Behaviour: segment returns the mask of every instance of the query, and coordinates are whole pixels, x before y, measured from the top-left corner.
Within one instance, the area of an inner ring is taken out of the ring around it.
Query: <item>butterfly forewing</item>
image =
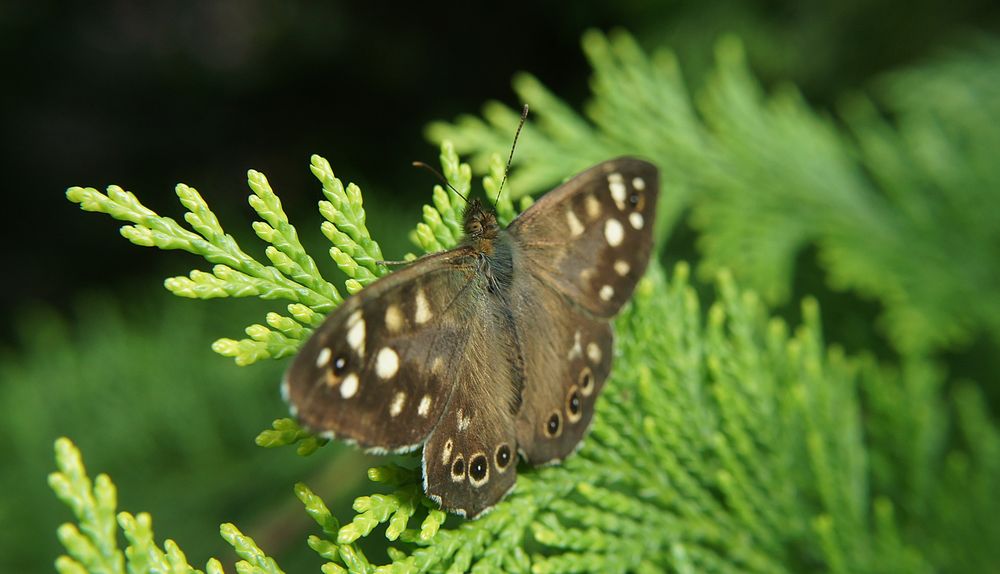
[[[533,274],[565,295],[576,304],[599,317],[612,317],[629,298],[638,280],[644,272],[652,249],[652,227],[655,220],[659,184],[657,167],[645,161],[626,157],[603,162],[581,173],[547,194],[511,223],[508,230],[520,249],[523,271]]]
[[[348,299],[326,320],[300,351],[287,374],[284,383],[286,397],[302,424],[311,430],[354,442],[370,450],[403,451],[419,447],[436,425],[452,393],[455,380],[446,376],[452,362],[460,361],[451,351],[463,346],[469,335],[465,317],[456,311],[463,308],[462,299],[474,297],[467,250],[455,250],[444,254],[427,257],[407,268],[378,280],[356,296]]]

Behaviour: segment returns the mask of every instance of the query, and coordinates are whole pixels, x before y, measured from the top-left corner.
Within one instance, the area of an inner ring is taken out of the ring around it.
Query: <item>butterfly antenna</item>
[[[514,137],[511,149],[502,179],[494,203],[494,209],[496,209],[509,170],[519,136],[528,116],[529,107],[526,103],[522,108],[522,112],[519,124]]]
[[[433,167],[421,161],[413,161],[412,164],[415,167],[427,169],[434,174],[449,188],[460,197],[468,204],[468,198],[449,183],[446,177]]]

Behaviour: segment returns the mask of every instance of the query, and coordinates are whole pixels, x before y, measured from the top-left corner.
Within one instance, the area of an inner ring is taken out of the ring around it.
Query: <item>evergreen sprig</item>
[[[183,217],[193,230],[186,229],[172,218],[160,216],[140,203],[134,194],[111,185],[105,195],[93,188],[70,187],[66,196],[85,210],[104,213],[133,224],[122,227],[122,235],[137,245],[183,250],[199,255],[215,265],[210,272],[194,270],[187,276],[168,278],[165,287],[176,295],[193,298],[252,297],[289,300],[288,317],[272,311],[266,315],[266,325],[254,324],[246,328],[247,338],[238,340],[223,338],[213,343],[213,349],[222,355],[233,357],[238,365],[247,365],[265,358],[280,358],[293,354],[301,342],[343,298],[338,289],[323,277],[314,259],[306,253],[278,198],[263,174],[252,170],[248,174],[248,184],[252,192],[248,202],[263,220],[252,223],[255,233],[268,244],[264,252],[271,264],[263,264],[244,252],[222,226],[201,195],[192,187],[180,183],[176,188],[178,198],[187,211]],[[318,204],[320,212],[326,220],[320,228],[333,244],[329,255],[348,278],[344,288],[352,294],[385,272],[379,245],[371,239],[366,226],[360,191],[353,183],[345,187],[334,175],[326,159],[313,155],[311,169],[321,183],[325,199]]]
[[[59,438],[55,444],[57,471],[49,475],[49,484],[61,500],[70,507],[78,523],[66,523],[59,527],[58,535],[69,555],[60,556],[56,561],[56,568],[62,574],[183,574],[225,574],[220,562],[215,557],[208,561],[204,572],[192,567],[184,554],[174,541],[167,539],[161,548],[154,541],[151,516],[146,513],[133,514],[126,512],[115,513],[117,505],[117,492],[109,477],[101,473],[93,483],[87,474],[79,451],[68,438]],[[236,571],[242,574],[283,574],[271,558],[261,551],[252,539],[244,535],[233,525],[225,524],[220,527],[221,534],[243,560],[236,564]],[[119,548],[118,529],[119,525],[128,544],[123,551]]]
[[[1000,172],[994,158],[1000,142],[995,118],[1000,117],[1000,47],[993,43],[888,77],[876,85],[877,103],[859,93],[844,99],[839,122],[811,109],[795,89],[784,84],[768,96],[748,70],[741,44],[730,37],[718,43],[716,68],[703,88],[693,93],[686,85],[673,52],[661,49],[648,56],[628,34],[589,32],[582,43],[593,68],[593,97],[583,118],[530,75],[516,76],[513,88],[532,110],[512,187],[519,193],[542,191],[587,166],[619,154],[645,155],[660,166],[665,189],[656,225],[662,242],[690,209],[703,256],[698,266],[706,278],[725,268],[772,303],[788,301],[798,254],[815,245],[831,287],[879,300],[885,309],[881,320],[894,345],[903,352],[924,352],[955,345],[985,330],[1000,339],[1000,192]],[[432,140],[449,140],[480,169],[485,171],[491,152],[502,147],[517,112],[495,101],[484,106],[482,119],[464,115],[454,123],[435,123],[427,130]]]
[[[928,373],[918,368],[894,380],[865,358],[851,358],[823,344],[816,301],[803,302],[804,324],[792,333],[782,321],[769,317],[764,304],[751,292],[741,292],[726,273],[718,278],[718,298],[703,321],[700,302],[687,281],[687,266],[681,265],[669,283],[655,266],[616,325],[622,342],[615,370],[600,403],[588,444],[562,466],[521,470],[516,491],[483,519],[440,528],[432,537],[421,536],[431,515],[412,506],[419,479],[416,473],[391,469],[372,471],[375,478],[392,475],[393,492],[357,499],[355,520],[328,536],[326,549],[372,533],[377,523],[387,523],[386,538],[411,544],[411,552],[398,548],[390,552],[391,563],[376,567],[353,546],[347,556],[369,572],[478,571],[584,572],[677,571],[772,572],[824,569],[836,572],[929,572],[935,554],[905,540],[915,532],[932,539],[940,532],[929,515],[904,525],[893,501],[872,492],[860,403],[865,392],[885,400],[926,379]],[[922,493],[938,501],[946,493],[951,517],[982,503],[996,509],[985,489],[966,499],[956,483],[944,489],[929,482]],[[917,440],[916,448],[935,458],[972,456],[978,461],[972,485],[1000,477],[986,453],[946,452],[944,445]],[[987,452],[996,447],[998,431],[983,415],[980,397],[963,397],[975,405],[957,424],[977,427],[968,435],[987,437]],[[938,397],[926,393],[907,406],[896,405],[896,420],[928,423],[924,415]],[[977,557],[964,556],[965,563],[986,566],[992,551],[982,546]],[[914,438],[908,427],[880,429],[900,441]],[[941,419],[921,434],[938,435],[949,423]],[[407,529],[410,516],[416,517],[421,530]],[[936,466],[923,460],[925,473]]]
[[[901,477],[871,477],[880,451],[870,464],[860,406],[862,396],[878,406],[916,386],[940,385],[942,375],[917,367],[893,375],[867,358],[852,358],[822,343],[818,304],[808,299],[803,305],[804,324],[794,331],[770,316],[758,296],[738,289],[726,273],[718,277],[718,300],[704,312],[682,264],[669,282],[655,264],[616,325],[620,343],[615,370],[599,404],[592,431],[583,448],[561,466],[521,470],[516,491],[490,513],[475,522],[448,518],[423,496],[417,471],[394,465],[372,469],[368,476],[388,490],[356,499],[354,519],[341,524],[306,485],[296,485],[296,493],[322,531],[308,542],[328,563],[324,572],[423,572],[427,571],[598,572],[663,571],[777,572],[822,569],[838,572],[932,571],[942,547],[920,547],[912,541],[937,539],[942,528],[955,529],[964,516],[986,516],[997,509],[991,486],[1000,476],[996,458],[1000,433],[984,414],[982,398],[966,392],[956,401],[955,417],[929,422],[924,415],[939,399],[931,393],[910,396],[910,404],[895,404],[895,419],[879,423],[875,443],[913,441],[912,451],[935,460],[954,460],[943,470],[921,458],[912,463],[929,475],[912,494],[926,497],[927,512],[916,514],[878,492]],[[967,450],[954,450],[919,436],[936,437],[951,425],[983,440]],[[387,563],[378,566],[356,543],[378,532],[394,543]],[[976,548],[962,547],[961,562],[972,566],[988,566],[993,550],[985,543]],[[266,573],[276,566],[249,549],[244,558]],[[998,532],[994,525],[985,532],[964,532],[984,541]],[[932,427],[913,437],[918,421]],[[908,479],[914,476],[897,463],[896,468]]]
[[[295,421],[289,418],[281,418],[273,421],[272,428],[259,433],[255,440],[256,444],[261,447],[270,448],[297,444],[296,452],[301,456],[307,456],[313,453],[320,447],[328,443],[329,439],[318,437],[305,430]]]
[[[997,244],[991,211],[974,214],[971,206],[995,201],[995,192],[963,197],[955,191],[970,181],[995,191],[995,163],[975,152],[960,161],[969,175],[938,162],[915,168],[933,150],[955,159],[962,142],[977,146],[984,141],[979,124],[926,119],[947,109],[933,107],[906,129],[889,128],[863,102],[850,104],[852,135],[815,115],[791,89],[767,99],[747,71],[738,44],[728,40],[720,46],[718,71],[694,107],[671,55],[646,56],[628,36],[587,35],[584,43],[596,71],[589,124],[526,75],[515,85],[537,113],[527,128],[513,191],[545,187],[577,169],[619,153],[641,153],[659,162],[665,178],[659,241],[663,241],[685,207],[692,207],[708,254],[701,267],[716,279],[716,299],[704,309],[682,263],[669,281],[656,262],[617,321],[617,359],[584,448],[560,466],[521,470],[516,491],[487,515],[472,522],[446,516],[424,497],[416,471],[394,465],[370,470],[381,491],[355,500],[355,517],[341,523],[306,485],[296,485],[296,493],[321,530],[308,544],[326,560],[323,572],[511,572],[804,571],[859,572],[986,571],[996,563],[1000,433],[976,387],[951,381],[923,353],[979,329],[1000,326],[989,300],[993,267],[984,263]],[[216,266],[166,283],[177,294],[190,297],[249,296],[289,299],[288,316],[275,313],[247,329],[249,339],[216,341],[215,349],[242,364],[290,354],[342,297],[307,256],[264,177],[251,171],[252,205],[262,219],[253,229],[269,244],[267,265],[245,255],[192,188],[177,186],[192,231],[143,207],[130,192],[73,188],[67,194],[84,208],[131,222],[121,233],[135,243],[198,253]],[[74,450],[60,441],[60,469],[51,484],[80,522],[59,529],[70,556],[58,561],[65,572],[117,572],[134,564],[187,563],[175,545],[155,546],[147,517],[118,518],[131,545],[119,551],[114,523],[114,486],[104,477],[91,487]],[[904,352],[899,365],[881,363],[867,355],[853,356],[822,341],[819,304],[810,298],[801,303],[802,324],[794,329],[770,315],[764,302],[786,298],[793,254],[809,242],[816,242],[835,282],[881,298],[894,343]],[[379,248],[367,232],[360,190],[337,180],[324,160],[314,157],[311,167],[323,185],[323,232],[333,243],[330,256],[349,277],[344,287],[350,294],[385,273]],[[461,236],[462,201],[439,185],[412,238],[425,252],[448,248]],[[486,189],[497,190],[500,160],[482,151],[506,147],[497,128],[467,117],[458,127],[437,125],[431,133],[451,135],[489,174]],[[278,572],[276,564],[229,524],[221,530],[243,559],[238,572]],[[264,446],[294,444],[305,454],[320,445],[286,418],[257,437]],[[938,261],[946,244],[930,217],[950,217],[948,231],[982,243],[946,261]],[[472,172],[444,142],[441,161],[450,186],[467,195]],[[386,561],[367,557],[358,542],[379,533],[391,541]],[[993,71],[966,63],[943,68],[955,78],[981,81]],[[515,124],[517,113],[493,103],[485,109],[489,122]],[[973,97],[940,104],[965,111],[987,90],[972,90]],[[931,297],[949,297],[949,303],[928,311]],[[742,291],[724,267],[756,289]],[[921,253],[938,265],[933,274],[922,267]],[[501,196],[501,220],[514,214]],[[913,102],[894,111],[918,113]]]

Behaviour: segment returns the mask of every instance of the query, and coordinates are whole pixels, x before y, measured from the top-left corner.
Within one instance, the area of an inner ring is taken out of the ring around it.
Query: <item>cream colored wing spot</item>
[[[599,293],[599,297],[604,301],[610,301],[614,296],[615,291],[613,287],[609,285],[605,285],[601,287]]]
[[[459,408],[457,415],[457,426],[459,431],[465,431],[470,426],[471,422],[471,416],[465,416],[463,409]]]
[[[612,247],[617,247],[623,242],[624,236],[624,229],[621,223],[615,219],[608,219],[605,223],[604,234],[608,244]]]
[[[433,315],[430,309],[429,303],[423,290],[418,288],[416,295],[415,302],[416,306],[414,319],[417,324],[421,324],[425,323],[431,319]]]
[[[616,273],[620,276],[625,276],[629,273],[630,269],[629,263],[623,260],[617,260],[614,264],[614,269]]]
[[[620,210],[624,210],[626,203],[627,189],[621,174],[616,172],[608,175],[608,180],[609,190],[615,203]]]
[[[637,212],[632,212],[629,216],[629,221],[632,227],[636,230],[641,230],[644,225],[644,219],[641,213]]]
[[[399,355],[391,348],[387,347],[383,347],[378,353],[376,357],[376,363],[375,367],[376,373],[381,379],[386,380],[394,376],[398,372],[399,366]]]
[[[356,351],[359,356],[363,358],[365,353],[365,344],[366,328],[365,321],[360,318],[360,311],[355,314],[359,317],[349,328],[347,335],[347,341],[349,346]]]
[[[583,225],[572,210],[573,209],[567,209],[566,213],[566,217],[569,228],[570,234],[575,237],[581,235],[585,229]]]
[[[332,353],[330,349],[325,347],[318,352],[316,360],[316,367],[319,368],[325,367],[329,362],[332,356]]]
[[[449,438],[446,441],[443,446],[441,460],[442,458],[442,464],[447,465],[450,461],[454,445],[453,440]]]
[[[421,417],[427,417],[431,404],[432,400],[430,395],[424,395],[421,399],[418,405],[417,414]]]
[[[358,375],[354,373],[351,373],[344,378],[340,386],[340,392],[343,398],[348,399],[356,395],[359,388],[360,381]]]
[[[392,401],[390,405],[390,415],[394,417],[398,416],[402,411],[405,405],[406,398],[406,394],[403,392],[397,392],[394,396]]]
[[[598,364],[600,363],[602,356],[602,352],[599,346],[595,343],[592,342],[587,344],[587,356],[593,363]]]
[[[601,213],[601,205],[598,199],[591,195],[587,195],[584,201],[585,203],[585,209],[588,216],[591,220],[597,219]]]
[[[581,334],[579,330],[577,330],[574,335],[574,343],[567,355],[567,360],[571,360],[576,357],[580,356],[582,352]]]
[[[634,177],[632,181],[633,187],[640,192],[644,190],[646,186],[645,181],[640,177]]]
[[[393,334],[397,333],[402,330],[404,323],[404,317],[398,305],[394,304],[390,304],[386,309],[385,316],[385,324],[388,331]]]
[[[349,316],[346,322],[346,326],[349,328],[356,324],[356,323],[362,319],[362,310],[356,310]]]

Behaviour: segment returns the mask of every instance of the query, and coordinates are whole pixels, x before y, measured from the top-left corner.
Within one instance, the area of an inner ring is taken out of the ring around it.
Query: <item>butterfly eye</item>
[[[470,482],[475,486],[479,486],[486,482],[488,478],[488,464],[486,456],[482,453],[478,453],[471,458],[469,468],[469,472]]]
[[[585,367],[581,372],[579,378],[580,390],[584,396],[588,396],[594,391],[594,378],[591,370],[589,367]]]
[[[497,467],[502,471],[507,467],[511,459],[511,452],[510,447],[506,444],[502,444],[497,449],[495,453],[495,462]]]
[[[460,454],[455,459],[452,465],[451,470],[452,479],[455,481],[459,481],[464,479],[465,473],[465,467],[464,460]]]
[[[561,430],[561,414],[557,411],[551,414],[545,424],[544,430],[546,435],[553,438],[559,435]]]

